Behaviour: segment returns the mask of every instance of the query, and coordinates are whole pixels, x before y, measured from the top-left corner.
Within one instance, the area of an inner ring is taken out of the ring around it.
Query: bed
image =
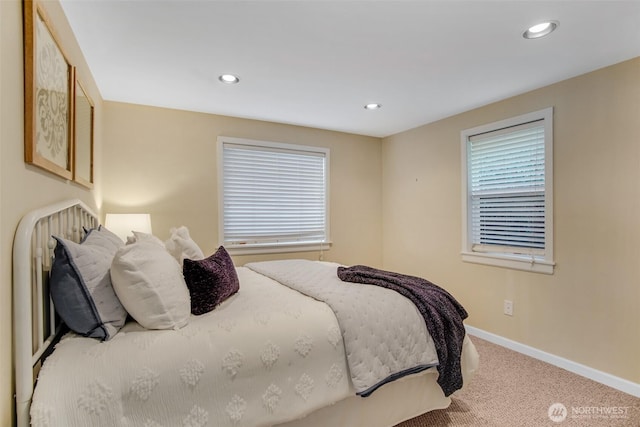
[[[350,317],[372,329],[378,321],[370,317],[364,322],[344,307],[344,299],[322,301],[329,282],[335,281],[336,264],[293,260],[233,267],[240,288],[200,316],[187,313],[188,321],[159,329],[149,329],[129,317],[125,324],[106,332],[108,338],[93,338],[68,331],[55,309],[48,280],[58,245],[51,235],[78,242],[100,228],[97,216],[83,202],[71,199],[26,214],[17,229],[14,245],[14,313],[16,408],[18,426],[86,426],[90,425],[157,426],[328,426],[392,426],[426,412],[447,407],[451,401],[438,383],[438,361],[433,342],[412,302],[388,289],[373,286],[370,306],[391,299],[394,311],[411,320],[408,325],[394,326],[393,319],[385,321],[387,339],[369,338],[368,352],[388,351],[392,341],[406,339],[395,352],[362,356],[358,342],[377,332],[370,328],[353,336],[343,327]],[[470,339],[465,335],[460,356],[460,371],[465,384],[470,381],[478,365],[478,355]],[[293,288],[285,282],[301,279],[303,288],[315,280],[316,295],[303,294],[310,290]],[[365,287],[353,285],[355,293]]]

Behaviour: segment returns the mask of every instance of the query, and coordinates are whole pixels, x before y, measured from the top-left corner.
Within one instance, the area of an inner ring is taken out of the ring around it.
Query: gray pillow
[[[114,336],[126,321],[127,313],[113,290],[110,275],[110,267],[116,251],[125,244],[118,237],[104,228],[90,230],[85,238],[80,244],[55,236],[57,243],[54,253],[55,257],[51,270],[50,287],[51,295],[58,313],[71,330],[85,336],[108,340]]]

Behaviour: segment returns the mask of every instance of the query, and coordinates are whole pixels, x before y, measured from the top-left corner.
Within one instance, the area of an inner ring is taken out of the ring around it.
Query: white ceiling
[[[383,137],[631,58],[640,56],[640,1],[482,1],[382,1],[280,1],[64,0],[60,1],[104,99],[285,123]],[[548,19],[560,21],[557,31],[544,38],[526,41],[521,35],[529,26]],[[226,85],[218,81],[219,74],[235,73],[242,79],[238,85]],[[362,107],[371,101],[383,104],[381,110],[369,111]]]

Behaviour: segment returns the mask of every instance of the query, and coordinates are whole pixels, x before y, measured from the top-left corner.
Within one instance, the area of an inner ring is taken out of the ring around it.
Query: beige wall
[[[640,143],[640,58],[384,139],[380,139],[272,123],[108,102],[103,103],[58,2],[43,3],[62,43],[96,105],[96,187],[92,192],[23,163],[23,89],[22,12],[20,0],[1,0],[0,5],[0,189],[0,425],[11,425],[13,412],[11,250],[15,228],[21,216],[30,209],[73,196],[104,212],[141,211],[152,212],[154,232],[165,239],[170,226],[186,224],[206,253],[214,252],[217,242],[216,138],[220,135],[331,147],[331,222],[334,245],[324,259],[374,265],[427,277],[451,290],[470,311],[469,324],[639,383],[640,339],[637,332],[640,328],[640,246]],[[557,269],[552,276],[461,263],[460,130],[546,107],[555,106],[555,242]],[[504,298],[515,300],[513,318],[501,314]],[[317,260],[318,253],[291,254]],[[239,257],[238,264],[264,257]]]
[[[218,211],[216,142],[219,135],[234,137],[327,147],[331,149],[330,172],[330,212],[332,248],[324,254],[324,260],[338,260],[342,262],[381,265],[382,254],[381,243],[381,139],[252,120],[111,102],[104,102],[105,143],[103,161],[109,167],[104,170],[104,212],[149,212],[152,216],[153,233],[165,240],[171,227],[186,225],[194,239],[207,255],[214,252],[218,244]],[[283,258],[282,253],[269,256],[234,257],[235,264],[243,264],[249,260],[272,258]],[[291,253],[284,256],[318,259],[319,252]]]
[[[24,163],[23,101],[23,64],[22,3],[17,0],[1,0],[0,5],[0,50],[2,54],[0,65],[0,191],[0,362],[0,426],[12,425],[13,404],[12,320],[11,255],[14,232],[22,215],[32,209],[46,204],[71,198],[79,198],[94,208],[98,208],[98,198],[100,183],[100,165],[96,163],[96,191],[90,191]],[[58,2],[43,2],[44,8],[72,64],[78,66],[78,73],[95,104],[96,110],[96,150],[99,156],[101,148],[100,128],[101,98]]]
[[[383,139],[383,263],[385,268],[405,271],[426,277],[452,291],[470,312],[468,324],[640,384],[640,245],[640,58],[629,61]],[[461,130],[541,109],[554,106],[554,179],[555,275],[545,275],[461,262]],[[514,317],[502,315],[503,299],[514,300]]]

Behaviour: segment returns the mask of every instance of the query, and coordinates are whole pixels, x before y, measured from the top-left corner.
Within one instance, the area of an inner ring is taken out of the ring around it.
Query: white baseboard
[[[466,330],[469,335],[474,336],[545,362],[600,383],[621,391],[636,397],[640,397],[640,384],[629,381],[575,362],[543,351],[500,336],[471,326],[465,325]]]

